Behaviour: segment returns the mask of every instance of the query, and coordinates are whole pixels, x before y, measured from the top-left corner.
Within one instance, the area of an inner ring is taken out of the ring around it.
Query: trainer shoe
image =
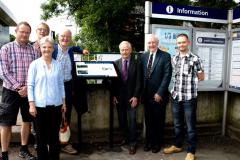
[[[71,144],[67,144],[67,145],[61,148],[61,152],[62,151],[68,154],[74,155],[78,153],[78,151],[77,150],[73,148]]]
[[[0,160],[9,160],[8,155],[0,155]]]
[[[182,148],[179,148],[173,145],[173,146],[166,148],[163,150],[163,153],[168,154],[181,152],[182,150]]]
[[[195,155],[191,153],[187,153],[187,155],[185,159],[186,160],[195,160]]]
[[[27,160],[36,160],[38,159],[27,150],[21,150],[19,153],[19,157],[24,158]]]

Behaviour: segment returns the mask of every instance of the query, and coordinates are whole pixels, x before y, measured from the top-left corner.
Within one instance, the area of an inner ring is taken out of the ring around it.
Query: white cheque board
[[[101,61],[78,61],[80,62],[75,62],[76,64],[76,68],[77,76],[83,77],[94,78],[114,77],[117,77],[117,75],[113,62]]]

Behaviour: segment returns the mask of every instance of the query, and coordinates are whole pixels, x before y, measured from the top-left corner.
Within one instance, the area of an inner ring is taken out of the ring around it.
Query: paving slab
[[[135,155],[129,155],[127,149],[123,147],[121,148],[115,146],[113,150],[108,148],[107,144],[97,143],[89,144],[83,149],[81,151],[78,155],[68,155],[64,153],[61,153],[61,160],[185,160],[186,152],[179,153],[167,155],[163,154],[162,149],[159,153],[145,152],[143,150],[143,144],[139,144],[137,152]],[[239,150],[240,146],[240,142],[236,141],[236,140],[225,137],[217,136],[210,136],[206,137],[199,137],[198,148],[196,155],[198,160],[240,160],[240,154]],[[12,143],[10,151],[10,160],[23,160],[18,157],[19,145],[13,144]],[[172,139],[167,139],[164,147],[171,145]],[[30,148],[34,155],[36,153],[32,146]]]

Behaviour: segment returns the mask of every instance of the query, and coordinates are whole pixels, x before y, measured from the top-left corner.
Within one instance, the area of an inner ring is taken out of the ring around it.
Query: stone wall
[[[239,93],[237,93],[229,92],[228,101],[228,111],[227,115],[228,115],[226,131],[227,129],[227,135],[228,135],[233,138],[238,140],[239,142],[240,140],[240,98]]]
[[[96,87],[98,88],[91,88],[88,92],[88,112],[83,115],[82,118],[83,139],[89,138],[93,141],[101,139],[105,141],[108,137],[109,121],[109,92],[107,89]],[[221,127],[223,111],[223,92],[199,92],[198,103],[197,122],[198,120],[198,130],[200,135],[210,135],[221,134]],[[166,126],[166,136],[173,136],[172,118],[171,105],[171,101],[167,107]],[[138,125],[138,131],[140,135],[142,135],[143,127],[143,107],[144,106],[140,105],[138,111],[137,119]],[[118,121],[117,116],[116,109],[114,109],[114,136],[118,135]],[[76,130],[77,122],[76,118],[76,114],[74,110],[73,115],[73,122],[72,126],[74,133]]]

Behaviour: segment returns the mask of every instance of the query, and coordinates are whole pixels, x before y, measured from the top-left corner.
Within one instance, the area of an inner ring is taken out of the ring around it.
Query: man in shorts
[[[20,22],[17,26],[15,31],[16,33],[16,40],[12,42],[6,44],[1,48],[0,53],[0,76],[3,81],[2,102],[0,107],[1,109],[0,115],[1,137],[2,160],[8,160],[8,150],[11,138],[12,130],[12,126],[16,124],[18,112],[20,107],[22,117],[21,140],[21,146],[19,156],[28,160],[35,160],[36,158],[29,152],[27,144],[30,132],[31,123],[33,119],[29,112],[29,108],[27,96],[27,74],[29,66],[31,62],[39,57],[39,55],[29,43],[29,38],[31,31],[31,26],[26,22]]]

